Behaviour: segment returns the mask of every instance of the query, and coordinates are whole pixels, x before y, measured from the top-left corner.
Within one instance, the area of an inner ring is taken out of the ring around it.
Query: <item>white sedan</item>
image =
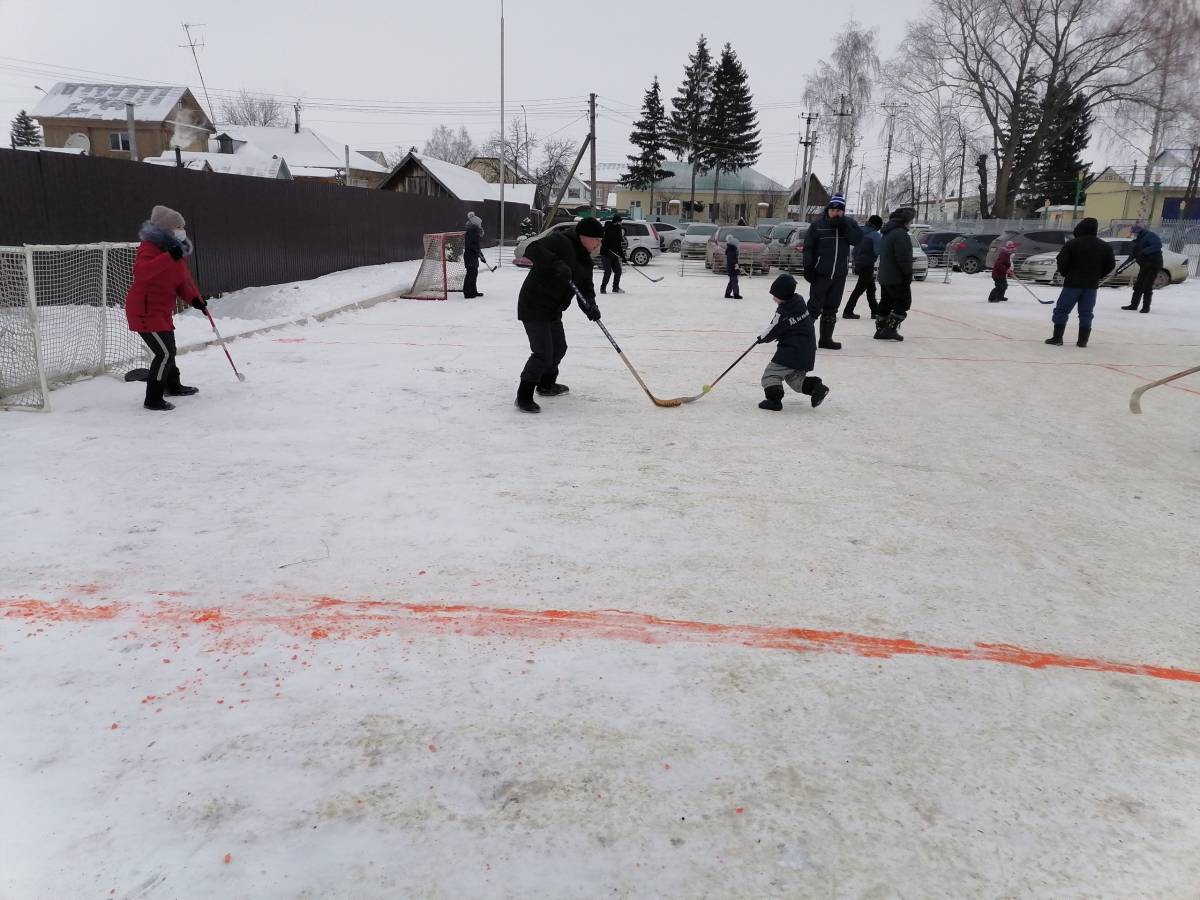
[[[1062,284],[1063,278],[1057,270],[1057,252],[1033,255],[1019,262],[1015,268],[1016,273],[1019,278],[1040,283]],[[1190,262],[1183,254],[1163,249],[1164,266],[1155,279],[1155,288],[1160,289],[1174,283],[1182,282],[1188,277]],[[1138,275],[1139,268],[1136,262],[1117,275],[1111,276],[1103,282],[1103,286],[1131,285]],[[1118,267],[1128,258],[1132,241],[1126,238],[1102,238],[1113,245]]]

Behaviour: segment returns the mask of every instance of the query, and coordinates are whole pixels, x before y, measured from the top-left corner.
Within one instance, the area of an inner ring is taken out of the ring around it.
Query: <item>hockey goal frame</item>
[[[421,261],[421,265],[410,287],[398,295],[402,299],[429,300],[447,300],[450,293],[459,292],[463,289],[461,284],[457,287],[452,287],[446,248],[449,240],[455,238],[459,239],[465,243],[465,231],[449,231],[423,234],[424,254]],[[437,255],[431,255],[431,251],[438,250]],[[430,286],[422,288],[422,284]]]

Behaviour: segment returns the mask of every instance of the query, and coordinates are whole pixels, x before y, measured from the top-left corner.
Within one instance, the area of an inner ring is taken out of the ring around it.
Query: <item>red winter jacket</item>
[[[1006,249],[1001,249],[997,256],[992,269],[992,276],[995,278],[1006,278],[1012,269],[1011,260],[1013,252]]]
[[[170,254],[151,242],[143,241],[139,246],[133,269],[133,282],[126,298],[126,311],[129,330],[138,332],[174,331],[172,316],[178,298],[188,302],[201,297],[184,260],[174,260]]]

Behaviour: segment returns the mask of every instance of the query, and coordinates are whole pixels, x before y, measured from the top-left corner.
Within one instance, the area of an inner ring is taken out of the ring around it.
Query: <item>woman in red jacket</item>
[[[207,308],[182,258],[192,252],[181,213],[160,205],[153,208],[149,221],[144,223],[139,233],[140,242],[133,269],[133,281],[126,300],[126,312],[129,329],[138,333],[154,355],[148,376],[144,408],[169,412],[175,407],[163,397],[197,394],[198,388],[182,385],[176,362],[176,348],[172,316],[178,299],[182,299],[203,312]]]

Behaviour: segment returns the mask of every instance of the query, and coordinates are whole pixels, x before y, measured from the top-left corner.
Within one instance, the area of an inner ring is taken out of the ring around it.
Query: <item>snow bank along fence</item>
[[[353,267],[422,258],[425,233],[461,230],[470,209],[482,215],[490,247],[499,233],[499,202],[470,202],[380,190],[304,183],[139,164],[105,158],[0,150],[0,246],[55,245],[131,241],[154,204],[167,205],[183,213],[197,251],[190,260],[200,290],[208,296],[248,287],[308,279]],[[506,203],[506,234],[514,236],[529,207]]]
[[[108,374],[119,376],[148,363],[149,353],[137,335],[128,330],[124,309],[137,243],[104,243],[88,245],[0,247],[0,407],[48,410],[49,386],[89,375]]]

